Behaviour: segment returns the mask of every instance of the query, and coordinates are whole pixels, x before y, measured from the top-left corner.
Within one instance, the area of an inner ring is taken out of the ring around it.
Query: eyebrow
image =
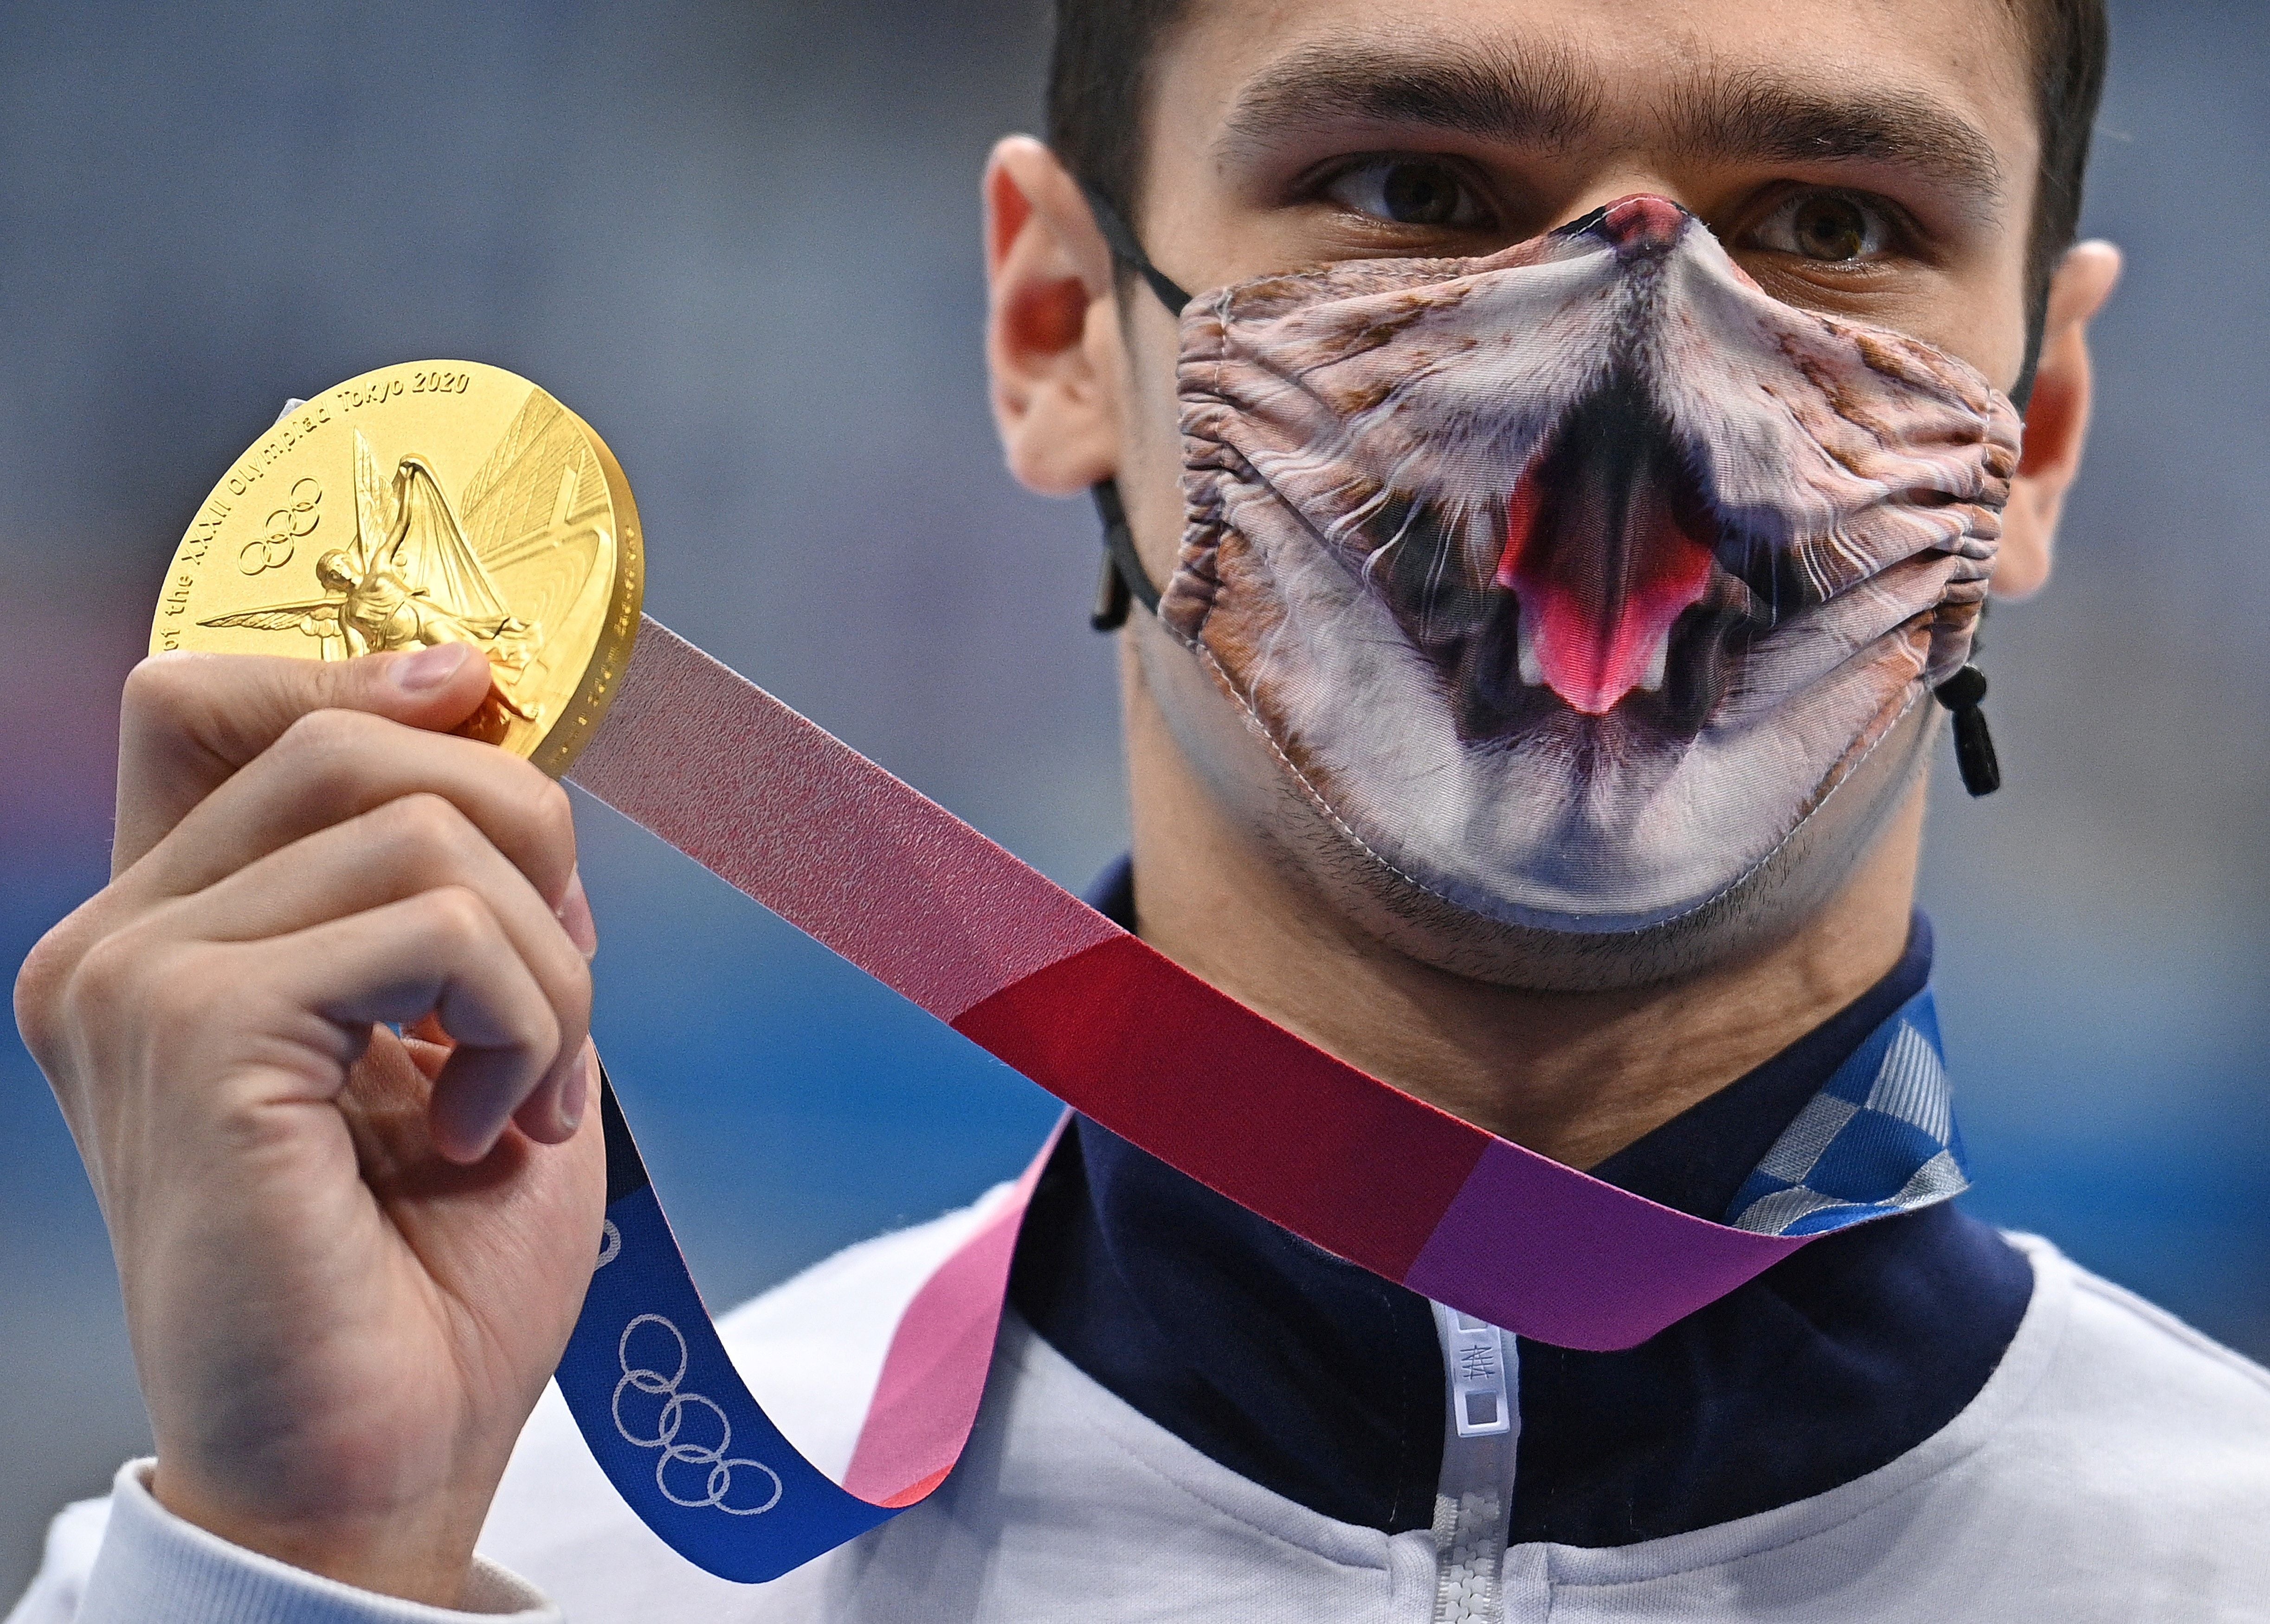
[[[1429,127],[1485,138],[1549,146],[1564,146],[1589,133],[1599,122],[1600,98],[1566,55],[1552,50],[1514,50],[1502,46],[1479,50],[1421,54],[1360,46],[1333,48],[1310,47],[1284,57],[1243,87],[1228,121],[1228,133],[1242,142],[1265,146],[1278,143],[1287,127],[1312,127],[1320,120]]]
[[[1685,154],[1735,157],[1784,162],[1867,162],[1896,166],[1921,172],[1990,206],[2000,198],[2003,168],[1990,140],[1968,118],[1920,93],[1888,91],[1868,95],[1839,95],[1793,78],[1754,70],[1718,80],[1692,80],[1677,94],[1673,120],[1678,146]]]
[[[1365,124],[1450,132],[1518,145],[1564,150],[1600,130],[1606,109],[1596,83],[1572,55],[1555,48],[1495,42],[1486,48],[1398,48],[1360,44],[1298,50],[1272,64],[1241,89],[1226,123],[1231,143],[1264,149],[1286,144],[1324,124]],[[2003,170],[1992,143],[1973,122],[1925,93],[1887,86],[1844,93],[1816,78],[1758,70],[1717,75],[1702,70],[1673,90],[1667,105],[1668,145],[1680,155],[1784,162],[1869,163],[1909,169],[1955,190],[1977,213],[1995,213],[2002,196]]]

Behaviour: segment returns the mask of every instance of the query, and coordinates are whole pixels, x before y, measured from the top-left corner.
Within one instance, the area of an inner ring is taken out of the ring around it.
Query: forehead
[[[1496,126],[1476,135],[1513,134],[1575,156],[1613,157],[1668,147],[1705,159],[1712,138],[1743,122],[1769,122],[1779,108],[1863,114],[1856,130],[1840,133],[1827,118],[1802,120],[1793,140],[1823,143],[1819,157],[1836,158],[1836,141],[1865,138],[1867,125],[1936,132],[1988,151],[2014,190],[2030,176],[2037,147],[2029,48],[2012,0],[1401,0],[1391,9],[1370,0],[1198,0],[1155,60],[1153,142],[1199,156],[1229,143],[1267,143],[1272,129],[1335,124],[1350,138],[1450,115],[1479,127],[1497,113]]]

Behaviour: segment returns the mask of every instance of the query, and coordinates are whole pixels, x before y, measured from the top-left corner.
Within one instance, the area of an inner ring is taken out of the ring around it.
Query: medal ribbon
[[[776,699],[650,619],[643,623],[611,712],[569,778],[1102,1125],[1231,1199],[1330,1252],[1477,1319],[1547,1343],[1592,1351],[1630,1347],[1734,1289],[1810,1239],[1715,1224],[1660,1205],[1496,1137],[1340,1062],[1197,978]],[[557,1377],[595,1457],[634,1510],[680,1554],[720,1576],[750,1583],[779,1576],[915,1504],[945,1479],[965,1445],[983,1394],[1019,1227],[1051,1145],[908,1304],[843,1481],[840,1486],[795,1450],[746,1390],[710,1324],[610,1088],[605,1090],[609,1196],[600,1263]]]

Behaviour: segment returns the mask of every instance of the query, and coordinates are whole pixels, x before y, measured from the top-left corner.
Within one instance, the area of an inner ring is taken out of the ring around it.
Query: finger
[[[580,1060],[582,1034],[568,1043],[557,1013],[480,896],[453,886],[256,945],[248,970],[287,1000],[320,1016],[338,1033],[338,1060],[350,1062],[361,1051],[372,1025],[413,1021],[433,1010],[455,1042],[436,1079],[429,1108],[435,1146],[450,1161],[469,1163],[484,1158],[517,1109],[564,1059]]]
[[[152,656],[129,674],[122,700],[114,875],[131,866],[192,807],[307,715],[328,708],[359,710],[418,728],[442,730],[463,723],[486,696],[493,680],[486,659],[469,645],[452,644],[406,653],[374,656],[340,662],[182,652]]]
[[[167,933],[211,941],[245,941],[285,935],[446,886],[460,885],[480,894],[505,928],[516,949],[534,966],[578,983],[587,980],[587,960],[557,908],[546,902],[528,877],[455,804],[439,795],[420,791],[395,799],[343,822],[324,827],[221,877],[202,890],[173,899],[146,916]]]
[[[533,1093],[514,1115],[514,1123],[530,1138],[547,1144],[565,1143],[580,1127],[594,1088],[597,1064],[595,1047],[587,1034],[571,1065],[555,1069],[547,1088]]]
[[[205,797],[137,865],[123,886],[137,897],[158,898],[194,894],[325,827],[344,822],[406,797],[429,793],[452,805],[522,871],[551,908],[566,901],[575,864],[574,812],[564,789],[531,765],[486,744],[410,728],[390,720],[346,709],[315,712],[296,721],[276,743]]]
[[[592,990],[588,960],[563,922],[513,864],[451,803],[429,793],[398,799],[348,821],[324,828],[225,877],[204,891],[175,900],[148,916],[150,929],[211,942],[240,942],[284,936],[449,886],[461,887],[479,895],[551,1004],[566,1039],[562,1058],[521,1108],[521,1125],[535,1138],[553,1143],[572,1133],[581,1112],[566,1109],[582,1080],[578,1050],[589,1021]]]

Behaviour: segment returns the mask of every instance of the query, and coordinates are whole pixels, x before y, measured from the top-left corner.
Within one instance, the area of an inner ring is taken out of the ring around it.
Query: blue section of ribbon
[[[848,1493],[797,1453],[747,1391],[717,1336],[652,1190],[642,1179],[608,1205],[600,1260],[555,1378],[595,1458],[631,1509],[677,1552],[715,1576],[754,1583],[779,1576],[897,1515]]]
[[[1953,1116],[1951,1093],[1932,995],[1928,986],[1900,1007],[1862,1042],[1786,1129],[1735,1197],[1726,1221],[1737,1227],[1774,1235],[1815,1235],[1946,1200],[1968,1187],[1966,1159]]]

